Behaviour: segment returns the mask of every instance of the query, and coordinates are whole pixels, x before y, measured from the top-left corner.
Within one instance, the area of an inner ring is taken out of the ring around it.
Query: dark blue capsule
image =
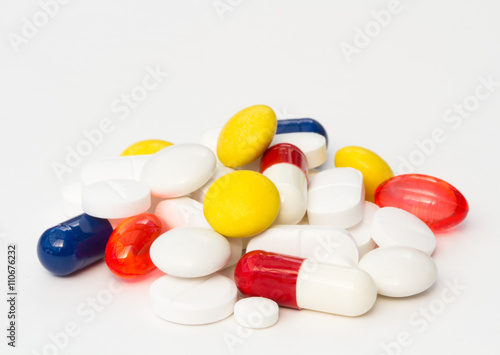
[[[37,245],[37,252],[39,260],[44,267],[53,274],[61,276],[70,274],[103,258],[104,256],[107,242],[113,230],[112,226],[107,219],[95,218],[84,213],[66,221],[49,229],[42,234]]]
[[[303,132],[309,132],[316,133],[320,134],[324,136],[326,141],[326,145],[328,146],[328,136],[326,131],[324,127],[317,121],[311,118],[300,118],[298,119],[286,119],[277,121],[277,129],[276,134],[290,133]]]

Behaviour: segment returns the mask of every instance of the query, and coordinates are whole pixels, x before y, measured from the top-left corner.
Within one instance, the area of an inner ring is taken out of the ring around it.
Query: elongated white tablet
[[[84,186],[94,182],[115,179],[124,179],[139,180],[142,169],[146,163],[153,155],[135,155],[133,156],[122,156],[97,160],[93,161],[86,165],[84,167],[81,174],[81,181]]]
[[[233,169],[222,165],[216,167],[212,175],[208,181],[201,187],[195,191],[193,191],[190,195],[191,198],[203,204],[203,200],[207,191],[212,184],[218,179],[223,176],[231,172],[236,171]]]
[[[175,228],[159,236],[153,243],[150,248],[150,256],[152,261],[156,267],[167,274],[174,276],[188,278],[193,278],[205,276],[213,273],[223,268],[228,261],[231,255],[231,249],[229,243],[226,238],[211,229],[191,227]]]
[[[214,274],[206,277],[188,279],[184,278],[179,278],[169,275],[162,276],[151,284],[149,292],[150,298],[150,305],[154,314],[161,318],[174,323],[189,325],[197,325],[213,323],[224,319],[232,314],[237,297],[237,289],[233,280],[218,274]]]
[[[241,326],[252,329],[259,329],[269,327],[275,324],[279,318],[279,307],[277,303],[270,299],[262,297],[249,297],[239,300],[234,307],[234,319]]]
[[[407,211],[398,208],[390,207],[382,207],[375,214],[370,229],[372,238],[380,247],[397,246],[403,246],[415,248],[431,255],[435,249],[436,245],[436,237],[430,228],[420,219]]]
[[[364,210],[363,219],[359,223],[354,226],[347,229],[350,233],[358,246],[359,256],[360,258],[368,252],[376,247],[376,245],[371,236],[370,229],[371,224],[373,220],[374,214],[380,209],[377,205],[368,201],[364,201]]]
[[[83,213],[82,204],[82,185],[80,181],[73,181],[67,183],[63,185],[61,189],[62,205],[63,212],[69,217],[73,217]]]
[[[267,230],[252,238],[248,244],[246,250],[247,253],[254,250],[260,250],[305,258],[313,258],[322,262],[347,265],[357,265],[358,259],[358,249],[356,243],[346,230],[332,226],[306,225],[277,225]],[[338,261],[344,259],[336,254],[341,254],[351,260],[352,264],[347,263],[344,261],[340,262]]]
[[[435,262],[430,256],[423,252],[413,248],[395,246],[393,247],[382,247],[371,251],[362,258],[359,263],[359,268],[364,270],[374,279],[379,294],[391,297],[405,297],[414,295],[422,292],[428,289],[435,281],[437,277],[437,267]]]
[[[352,168],[332,168],[318,173],[311,178],[308,193],[308,207],[307,212],[310,225],[332,225],[343,228],[348,228],[353,226],[360,222],[363,216],[365,190],[364,189],[363,178],[361,172]]]
[[[308,132],[297,132],[295,133],[284,133],[275,135],[275,136],[270,146],[281,143],[289,143],[298,147],[305,155],[307,159],[309,169],[315,168],[323,164],[327,159],[327,151],[326,140],[324,136],[316,133]]]
[[[211,177],[216,165],[216,159],[212,151],[206,147],[198,144],[178,144],[166,148],[152,155],[150,159],[143,168],[141,174],[141,181],[147,184],[151,189],[151,193],[155,196],[165,198],[172,198],[186,195],[202,187]]]
[[[151,201],[149,187],[139,181],[122,179],[115,179],[113,180],[99,181],[83,187],[82,192],[82,208],[84,212],[94,217],[103,218],[124,218],[133,216],[145,212],[149,209]]]

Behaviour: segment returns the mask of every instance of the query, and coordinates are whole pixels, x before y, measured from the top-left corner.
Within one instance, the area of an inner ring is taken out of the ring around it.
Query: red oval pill
[[[108,267],[115,275],[124,278],[132,278],[146,274],[156,268],[151,260],[149,252],[151,245],[155,239],[161,235],[162,230],[161,221],[154,214],[144,213],[128,218],[116,227],[110,237],[106,247],[105,256],[105,260]]]
[[[413,214],[422,220],[434,231],[439,231],[447,229],[456,225],[463,221],[467,215],[469,210],[468,204],[464,196],[454,187],[448,183],[440,179],[431,176],[419,174],[406,174],[396,176],[387,180],[377,187],[375,194],[375,203],[381,207],[396,207],[407,211]]]

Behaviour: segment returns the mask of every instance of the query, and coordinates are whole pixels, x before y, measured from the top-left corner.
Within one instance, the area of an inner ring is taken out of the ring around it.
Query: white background
[[[277,354],[498,354],[500,350],[500,297],[498,252],[500,237],[497,226],[500,172],[498,167],[500,86],[493,87],[488,98],[473,98],[481,79],[500,82],[500,7],[497,1],[401,1],[386,27],[374,26],[372,11],[388,10],[388,1],[220,1],[228,6],[217,12],[212,1],[75,1],[60,6],[46,22],[38,1],[0,1],[0,148],[2,163],[0,186],[0,267],[2,299],[6,298],[7,243],[18,243],[18,348],[6,347],[7,303],[1,300],[1,353],[16,354]],[[161,274],[157,272],[142,281],[126,283],[113,278],[103,261],[71,277],[58,278],[45,271],[36,258],[36,243],[43,230],[67,219],[60,206],[60,188],[65,183],[78,178],[82,165],[98,158],[117,156],[127,146],[141,139],[158,138],[178,143],[193,142],[208,128],[220,126],[236,112],[252,104],[272,105],[279,117],[313,117],[324,124],[330,137],[328,166],[332,166],[336,150],[347,145],[361,145],[378,153],[398,172],[402,172],[401,161],[411,159],[416,172],[430,174],[450,182],[466,196],[470,205],[469,217],[461,226],[439,236],[435,257],[440,274],[434,287],[421,295],[403,299],[379,298],[371,312],[354,319],[315,312],[282,309],[280,323],[268,329],[246,333],[230,318],[216,324],[190,327],[168,323],[151,314],[148,304],[148,286]],[[114,128],[69,172],[58,178],[53,169],[54,163],[65,164],[67,151],[85,140],[84,131],[95,129],[104,118],[111,120]],[[112,111],[112,104],[141,85],[149,66],[170,74],[127,114]],[[356,28],[370,32],[369,43],[350,56],[343,55],[341,44],[353,46]],[[426,146],[429,154],[419,153],[416,141],[426,141],[437,128],[443,130],[446,140]],[[463,112],[465,119],[454,117],[454,106],[466,100],[470,109]],[[451,298],[450,282],[463,286],[447,304],[442,301],[442,293]],[[24,20],[41,25],[20,43],[27,24]],[[98,311],[90,311],[92,297],[106,302],[97,304]],[[432,322],[417,313],[429,308]],[[72,337],[61,336],[69,326]],[[405,346],[395,345],[399,336]]]

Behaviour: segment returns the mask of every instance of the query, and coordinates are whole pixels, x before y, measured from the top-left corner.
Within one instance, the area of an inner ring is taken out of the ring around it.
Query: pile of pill
[[[319,311],[346,316],[358,316],[370,311],[378,294],[390,297],[407,297],[426,291],[437,279],[437,267],[431,256],[436,246],[435,233],[452,227],[463,221],[468,213],[468,203],[459,191],[447,182],[427,175],[413,174],[395,176],[386,162],[368,149],[352,146],[339,149],[335,156],[335,168],[319,169],[327,158],[328,135],[322,125],[311,118],[278,120],[270,106],[256,105],[240,110],[223,127],[207,131],[196,144],[174,144],[159,140],[141,141],[127,148],[121,156],[94,161],[83,168],[80,181],[64,188],[63,194],[68,214],[82,209],[83,213],[45,231],[39,239],[37,250],[40,263],[54,275],[68,275],[104,258],[109,270],[118,277],[128,279],[144,276],[156,268],[166,273],[151,284],[149,294],[151,310],[158,316],[171,322],[183,324],[205,324],[223,320],[234,313],[234,319],[244,327],[264,328],[277,323],[279,306]],[[219,271],[234,267],[234,279],[225,276]]]

